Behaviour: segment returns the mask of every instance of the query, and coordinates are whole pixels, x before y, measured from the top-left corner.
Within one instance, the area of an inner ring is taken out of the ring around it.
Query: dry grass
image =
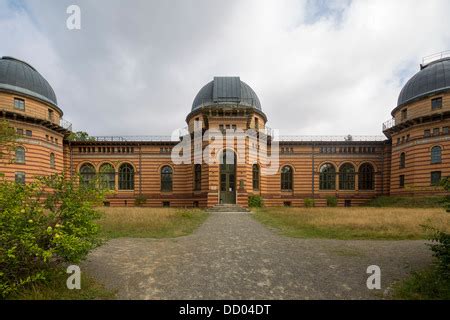
[[[205,211],[192,209],[156,208],[129,208],[100,208],[99,210],[103,212],[103,216],[98,222],[101,228],[101,234],[107,238],[130,237],[136,237],[141,238],[145,237],[154,238],[179,237],[192,233],[196,228],[204,222],[208,215]]]
[[[289,236],[307,238],[361,239],[422,239],[427,237],[423,225],[427,225],[450,231],[450,214],[446,213],[444,209],[437,208],[421,209],[399,208],[379,208],[355,207],[353,208],[265,208],[256,210],[254,215],[257,220],[270,226],[278,229],[284,234]]]

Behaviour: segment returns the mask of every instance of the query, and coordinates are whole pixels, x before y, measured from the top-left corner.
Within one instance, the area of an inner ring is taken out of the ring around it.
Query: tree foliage
[[[72,132],[67,139],[70,141],[95,141],[95,138],[90,136],[89,135],[87,132],[81,131],[77,131],[79,132]]]
[[[15,141],[17,140],[18,136],[15,131],[14,128],[10,127],[7,121],[3,120],[4,121],[0,121],[0,162],[2,163],[11,159],[11,154],[14,150],[16,145]]]
[[[22,185],[4,180],[0,181],[0,297],[4,298],[29,284],[39,281],[45,280],[51,270],[63,262],[77,263],[85,257],[89,251],[99,244],[97,237],[98,228],[94,221],[100,216],[93,206],[103,201],[103,191],[90,186],[80,186],[76,179],[67,180],[62,174],[48,177],[43,177],[30,184]]]

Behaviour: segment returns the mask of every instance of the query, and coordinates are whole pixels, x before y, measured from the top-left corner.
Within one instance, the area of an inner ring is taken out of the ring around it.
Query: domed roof
[[[53,89],[47,81],[39,72],[26,62],[10,57],[2,57],[0,60],[0,90],[10,91],[34,97],[49,103],[57,107],[57,99]]]
[[[240,106],[248,107],[249,106],[257,109],[261,111],[261,105],[258,97],[251,87],[242,81],[241,81],[239,77],[214,77],[214,80],[205,85],[198,93],[195,98],[192,107],[192,111],[196,110],[205,105],[224,103],[234,103]]]
[[[405,85],[401,91],[398,99],[397,108],[416,100],[431,95],[450,90],[450,57],[448,58],[440,59],[432,62],[424,66],[421,66],[421,70],[412,77]]]

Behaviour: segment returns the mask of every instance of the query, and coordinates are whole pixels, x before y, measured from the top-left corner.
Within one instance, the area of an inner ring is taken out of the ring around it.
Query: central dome
[[[247,107],[249,106],[257,109],[261,111],[261,105],[259,99],[253,89],[237,77],[214,77],[214,80],[205,85],[198,93],[195,98],[192,107],[192,111],[196,110],[204,106],[225,103],[232,103],[240,106]]]
[[[0,90],[15,92],[33,97],[44,101],[57,107],[57,100],[53,89],[47,81],[39,72],[26,62],[10,57],[2,57],[0,60]]]

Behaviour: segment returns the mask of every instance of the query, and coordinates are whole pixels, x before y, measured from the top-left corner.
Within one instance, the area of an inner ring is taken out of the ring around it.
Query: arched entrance
[[[220,160],[220,175],[219,180],[220,185],[219,191],[220,189],[219,204],[236,204],[236,154],[231,150],[223,150]]]

